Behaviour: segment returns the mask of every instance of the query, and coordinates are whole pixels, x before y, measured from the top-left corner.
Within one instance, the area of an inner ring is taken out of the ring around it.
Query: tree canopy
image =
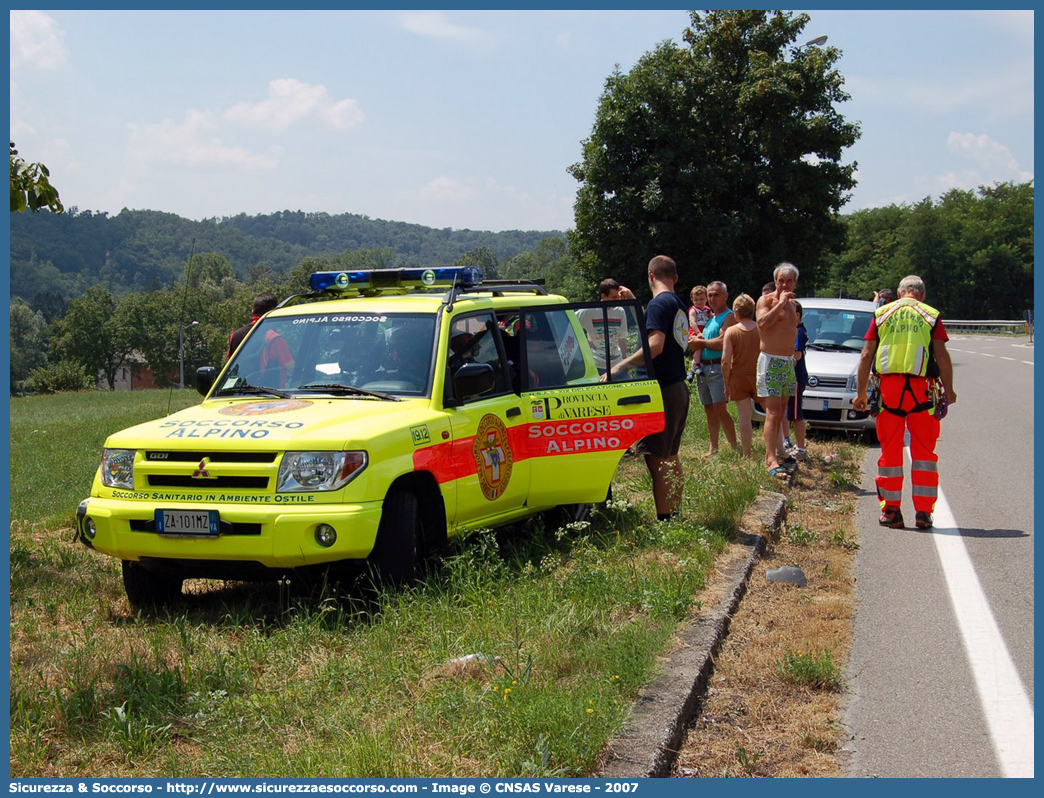
[[[70,207],[65,213],[11,214],[11,294],[29,300],[39,292],[55,290],[68,300],[81,294],[91,285],[100,285],[116,295],[161,289],[179,279],[189,258],[193,239],[199,242],[195,252],[221,252],[240,281],[267,272],[282,277],[308,257],[342,264],[328,268],[348,268],[354,252],[367,251],[367,261],[349,268],[371,268],[417,265],[446,267],[469,252],[482,253],[499,261],[532,249],[544,237],[564,234],[554,231],[484,231],[436,229],[410,223],[378,220],[355,214],[287,212],[194,221],[169,213],[147,210],[122,210],[117,216]]]
[[[13,141],[10,141],[10,188],[11,212],[37,211],[46,208],[56,213],[62,213],[64,209],[57,190],[50,182],[50,173],[46,166],[41,163],[28,163],[20,157]]]
[[[935,202],[927,198],[916,204],[859,210],[846,218],[848,232],[845,249],[830,263],[830,278],[821,293],[868,298],[879,288],[896,288],[903,277],[914,273],[924,278],[928,291],[926,301],[942,310],[945,319],[1020,319],[1024,311],[1033,307],[1034,263],[1034,190],[1031,182],[1021,184],[1005,183],[981,187],[976,191],[952,189]]]
[[[858,125],[845,121],[835,106],[848,99],[836,64],[841,54],[836,48],[797,45],[808,15],[759,11],[690,12],[691,23],[683,35],[686,48],[667,41],[644,55],[628,74],[616,70],[606,81],[590,138],[583,143],[583,160],[569,168],[579,184],[571,243],[581,269],[592,279],[612,275],[637,288],[646,286],[645,267],[654,254],[670,254],[691,283],[720,279],[746,286],[761,285],[779,260],[792,260],[810,278],[826,252],[840,248],[844,229],[838,214],[854,181],[855,164],[842,164],[843,151],[858,139]]]

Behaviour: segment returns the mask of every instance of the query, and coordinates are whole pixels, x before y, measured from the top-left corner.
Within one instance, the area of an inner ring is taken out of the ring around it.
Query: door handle
[[[624,397],[618,400],[618,405],[622,406],[627,405],[647,403],[651,402],[651,397],[647,394],[639,395]]]

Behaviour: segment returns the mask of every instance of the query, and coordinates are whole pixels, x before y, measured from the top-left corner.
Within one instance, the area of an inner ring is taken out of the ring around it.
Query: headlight
[[[277,481],[277,492],[330,491],[342,488],[367,466],[368,460],[366,451],[333,452],[329,451],[309,451],[305,452],[287,452],[282,459]]]
[[[101,476],[103,485],[113,488],[122,488],[130,490],[134,489],[133,468],[135,450],[121,449],[104,449],[101,464]]]
[[[847,383],[847,391],[854,393],[857,389],[857,375],[858,374],[854,373],[849,376]]]

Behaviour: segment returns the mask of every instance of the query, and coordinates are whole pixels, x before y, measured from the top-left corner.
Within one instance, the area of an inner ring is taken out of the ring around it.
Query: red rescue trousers
[[[876,485],[881,507],[900,508],[902,495],[904,457],[903,453],[904,433],[908,429],[910,434],[912,499],[915,511],[932,513],[937,499],[939,480],[935,450],[940,431],[940,423],[934,414],[934,408],[902,416],[891,413],[884,408],[897,408],[908,411],[918,404],[928,401],[929,379],[921,377],[909,377],[910,390],[905,390],[907,375],[886,374],[881,377],[881,409],[876,421],[876,428],[881,448]]]

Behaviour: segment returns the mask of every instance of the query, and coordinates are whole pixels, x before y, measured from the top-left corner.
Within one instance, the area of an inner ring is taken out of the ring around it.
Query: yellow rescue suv
[[[603,382],[599,366],[647,345],[642,314],[636,301],[570,303],[531,282],[484,281],[480,270],[470,267],[315,273],[309,294],[292,297],[258,321],[222,369],[199,368],[200,405],[108,436],[91,494],[77,509],[78,537],[85,545],[121,560],[127,597],[138,608],[175,601],[188,577],[240,580],[306,579],[370,566],[384,581],[399,583],[412,579],[421,557],[447,539],[475,528],[505,525],[558,507],[579,518],[592,504],[606,500],[621,456],[641,437],[663,429],[662,400],[657,384],[640,369]]]

